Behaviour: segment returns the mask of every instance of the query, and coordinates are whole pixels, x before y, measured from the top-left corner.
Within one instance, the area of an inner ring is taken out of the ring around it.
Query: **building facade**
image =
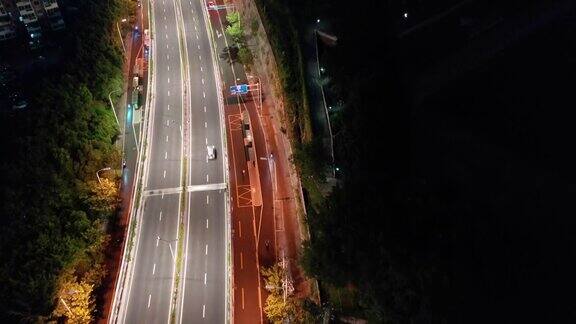
[[[33,49],[38,48],[42,45],[42,34],[48,30],[55,31],[65,28],[65,25],[57,0],[0,0],[0,41],[10,39],[24,33],[28,41],[28,45]]]

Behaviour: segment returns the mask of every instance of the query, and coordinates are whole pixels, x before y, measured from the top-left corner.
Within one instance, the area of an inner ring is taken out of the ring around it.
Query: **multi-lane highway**
[[[185,256],[182,280],[180,308],[178,322],[183,323],[194,323],[198,322],[213,323],[222,323],[226,321],[226,310],[227,304],[226,293],[226,211],[225,206],[227,194],[225,190],[225,151],[222,140],[221,118],[211,49],[204,17],[204,2],[197,0],[183,0],[181,4],[181,17],[185,48],[183,52],[187,60],[187,73],[189,81],[187,91],[190,95],[189,134],[190,151],[189,155],[188,192],[188,220],[184,244]],[[207,160],[207,145],[216,147],[216,160]]]
[[[181,323],[224,323],[227,315],[226,282],[226,217],[225,152],[220,125],[221,116],[211,51],[201,1],[154,0],[151,4],[151,20],[153,36],[150,91],[151,99],[148,128],[148,136],[142,175],[144,184],[139,215],[134,215],[137,227],[132,260],[124,260],[131,262],[124,288],[125,294],[117,300],[119,310],[116,323],[165,323],[173,319]],[[216,159],[208,160],[206,148],[209,144],[216,147]],[[183,258],[178,270],[176,261],[179,255]],[[181,280],[175,281],[178,273]]]

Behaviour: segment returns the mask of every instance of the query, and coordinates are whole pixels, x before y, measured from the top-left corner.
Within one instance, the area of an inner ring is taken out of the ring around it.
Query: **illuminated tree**
[[[91,295],[94,286],[83,282],[79,283],[72,279],[64,282],[58,291],[57,298],[57,306],[53,313],[54,316],[59,317],[66,317],[70,323],[90,323],[92,320],[92,313],[94,309],[94,302]]]
[[[278,263],[268,268],[264,267],[260,270],[265,281],[265,289],[273,293],[278,293],[282,294],[282,282],[285,276],[285,270],[281,267]]]
[[[102,216],[109,215],[115,211],[119,203],[118,188],[116,182],[113,181],[106,178],[101,178],[101,182],[95,181],[88,181],[88,185],[90,193],[86,198],[91,210]]]

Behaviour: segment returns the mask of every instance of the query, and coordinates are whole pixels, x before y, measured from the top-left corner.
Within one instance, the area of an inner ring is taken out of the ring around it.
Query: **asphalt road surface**
[[[144,205],[139,232],[135,240],[135,254],[133,275],[128,285],[125,312],[120,312],[120,322],[131,323],[164,323],[170,321],[173,292],[177,287],[179,292],[175,305],[176,321],[182,323],[222,323],[226,321],[226,223],[224,163],[217,90],[209,42],[200,0],[187,1],[157,0],[152,3],[155,40],[152,50],[154,57],[151,93],[153,97],[150,116],[147,167],[144,177],[145,182],[142,201]],[[183,230],[182,237],[183,261],[179,286],[175,287],[175,258],[177,254],[179,230]],[[207,160],[207,145],[214,145],[216,149],[216,160]],[[183,212],[183,226],[179,228],[179,216]],[[186,195],[185,204],[181,204],[182,194]],[[183,183],[186,187],[186,192],[181,191]],[[184,164],[188,172],[181,172]]]
[[[154,96],[153,105],[145,109],[152,109],[150,117],[151,136],[148,141],[150,146],[146,160],[149,164],[145,177],[144,190],[153,190],[179,187],[181,183],[182,147],[181,127],[182,123],[182,90],[181,65],[174,5],[172,1],[153,1],[153,16],[156,34],[155,45],[151,50],[155,54],[153,83],[150,90]],[[147,196],[142,201],[144,207],[139,232],[135,240],[136,247],[134,273],[129,283],[125,318],[122,320],[127,323],[163,323],[169,321],[171,300],[175,270],[175,257],[177,242],[180,201],[180,194]]]
[[[225,291],[226,275],[226,223],[225,200],[227,193],[224,189],[224,162],[217,89],[209,40],[203,13],[203,2],[198,0],[186,0],[181,2],[183,28],[188,66],[190,102],[189,129],[190,156],[189,163],[188,224],[185,235],[185,255],[181,293],[181,305],[178,318],[180,323],[224,323],[226,319],[226,295]],[[207,146],[213,145],[216,150],[216,160],[207,160]]]

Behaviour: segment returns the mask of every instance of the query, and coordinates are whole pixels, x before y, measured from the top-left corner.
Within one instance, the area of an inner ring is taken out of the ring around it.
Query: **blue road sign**
[[[230,88],[230,92],[232,95],[241,94],[247,94],[248,92],[248,85],[246,84],[240,84],[242,85],[238,85],[232,86]]]

